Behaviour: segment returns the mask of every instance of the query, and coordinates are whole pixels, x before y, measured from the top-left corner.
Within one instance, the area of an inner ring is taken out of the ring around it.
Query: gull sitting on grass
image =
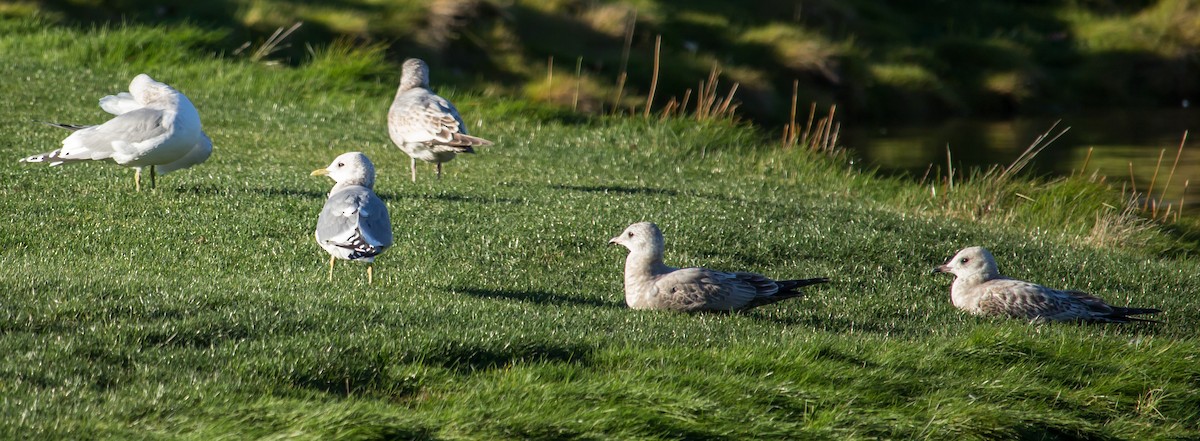
[[[149,167],[151,187],[154,188],[156,171],[164,174],[204,162],[212,153],[212,142],[203,131],[197,110],[186,96],[168,85],[157,81],[145,74],[139,74],[130,82],[129,91],[104,97],[100,101],[100,108],[116,116],[101,125],[89,126],[49,123],[54,126],[70,130],[74,132],[62,141],[62,147],[56,150],[23,158],[19,162],[48,162],[52,166],[70,162],[109,160],[126,167],[135,167],[135,187],[140,191],[140,180],[143,168]]]
[[[338,156],[328,167],[312,171],[311,176],[327,175],[336,182],[318,218],[315,233],[316,242],[331,255],[329,266],[329,280],[332,281],[335,259],[367,262],[368,284],[373,282],[372,267],[375,258],[393,244],[393,235],[386,205],[372,190],[375,177],[374,165],[362,152],[350,152]]]
[[[1111,306],[1101,299],[1079,291],[1066,291],[1049,288],[1029,282],[1013,279],[1001,275],[992,254],[983,247],[970,247],[960,251],[945,264],[932,269],[934,273],[952,273],[956,277],[951,289],[951,298],[953,305],[974,315],[1001,316],[1027,319],[1040,322],[1082,321],[1124,323],[1132,321],[1156,322],[1130,316],[1162,312],[1155,308],[1132,308]]]
[[[700,311],[730,311],[748,309],[803,295],[798,289],[805,286],[827,282],[828,278],[819,278],[776,281],[759,274],[746,272],[727,273],[703,268],[686,268],[680,269],[667,266],[663,263],[664,240],[660,230],[654,223],[640,222],[629,226],[623,233],[611,239],[608,244],[618,244],[628,248],[630,252],[626,260],[624,278],[626,304],[633,309],[655,309],[691,312]]]
[[[442,172],[442,163],[450,161],[459,153],[474,153],[473,147],[492,145],[492,141],[468,135],[465,125],[453,104],[429,90],[428,67],[422,60],[413,58],[404,61],[399,87],[388,113],[388,126],[390,139],[411,158],[412,181],[416,182],[416,160],[434,163],[439,180]]]

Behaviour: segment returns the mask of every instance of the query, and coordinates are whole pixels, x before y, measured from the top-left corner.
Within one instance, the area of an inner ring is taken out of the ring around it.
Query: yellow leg
[[[411,162],[411,176],[412,182],[416,183],[417,172],[416,159],[412,157]]]
[[[368,283],[368,284],[372,284],[373,282],[373,264],[369,263],[367,267]]]
[[[335,257],[331,256],[329,266],[329,275],[328,280],[331,282],[333,278],[333,272],[335,260]]]
[[[135,167],[135,189],[140,192],[140,185],[141,167],[137,167],[136,169]]]

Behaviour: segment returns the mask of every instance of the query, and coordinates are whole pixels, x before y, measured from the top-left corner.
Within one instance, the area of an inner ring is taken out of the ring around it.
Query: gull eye
[[[630,238],[634,237],[635,234],[632,232],[628,232],[627,235],[627,237],[631,237]]]
[[[971,259],[965,257],[960,259],[960,263],[965,264],[969,262],[970,260]]]
[[[340,167],[344,167],[345,164],[342,162],[340,162],[336,164],[338,165],[336,166]]]

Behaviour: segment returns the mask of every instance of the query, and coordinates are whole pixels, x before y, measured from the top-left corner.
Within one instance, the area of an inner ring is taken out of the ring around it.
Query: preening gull
[[[373,282],[372,268],[375,257],[392,245],[393,239],[390,221],[386,205],[373,191],[375,172],[372,162],[361,152],[349,152],[338,156],[328,167],[312,171],[311,176],[327,175],[336,182],[318,218],[315,233],[316,242],[331,255],[329,277],[332,282],[334,264],[336,259],[367,262],[368,284]]]
[[[139,74],[130,82],[129,91],[104,97],[100,101],[101,108],[115,117],[102,124],[93,126],[49,123],[54,126],[70,130],[74,132],[62,141],[62,147],[56,150],[23,158],[19,162],[48,162],[52,166],[70,162],[109,160],[126,167],[135,167],[135,186],[140,192],[140,178],[144,167],[149,167],[152,189],[155,184],[155,172],[165,174],[204,162],[212,153],[212,141],[203,131],[197,110],[187,97],[167,84],[156,81],[146,74]]]
[[[492,141],[468,135],[466,127],[453,104],[429,90],[428,67],[421,59],[410,58],[404,62],[399,87],[388,113],[388,126],[390,139],[402,150],[411,157],[411,168],[412,180],[416,182],[416,160],[435,163],[438,179],[442,170],[442,163],[450,161],[459,153],[474,153],[473,147],[492,145]]]
[[[1131,321],[1154,321],[1129,316],[1157,313],[1162,310],[1147,308],[1129,308],[1108,305],[1101,299],[1083,292],[1057,290],[1032,283],[1014,279],[1001,275],[992,254],[983,247],[970,247],[960,251],[945,264],[934,268],[933,273],[952,273],[956,277],[951,289],[951,300],[955,307],[976,315],[1004,316],[1045,322],[1056,321],[1079,321],[1124,323]]]
[[[660,230],[654,223],[640,222],[629,226],[623,233],[611,239],[608,244],[620,244],[630,250],[625,266],[624,281],[626,304],[633,309],[656,309],[686,311],[728,311],[748,309],[803,295],[799,287],[828,282],[828,278],[818,278],[776,281],[759,274],[746,272],[727,273],[703,268],[686,268],[680,269],[667,266],[663,263],[664,240]]]

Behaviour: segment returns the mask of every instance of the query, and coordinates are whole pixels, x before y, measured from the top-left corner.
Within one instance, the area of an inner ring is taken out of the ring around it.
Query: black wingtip
[[[1114,314],[1110,318],[1123,323],[1131,322],[1154,323],[1163,323],[1162,321],[1137,317],[1133,317],[1134,315],[1153,314],[1161,313],[1162,310],[1154,308],[1115,308]]]
[[[778,281],[776,282],[780,287],[780,291],[783,292],[793,291],[799,288],[812,285],[829,282],[831,279],[824,277],[819,277],[817,278],[802,279]]]
[[[82,129],[87,128],[87,126],[81,125],[60,123],[48,121],[35,121],[42,124],[72,131],[77,131]]]

